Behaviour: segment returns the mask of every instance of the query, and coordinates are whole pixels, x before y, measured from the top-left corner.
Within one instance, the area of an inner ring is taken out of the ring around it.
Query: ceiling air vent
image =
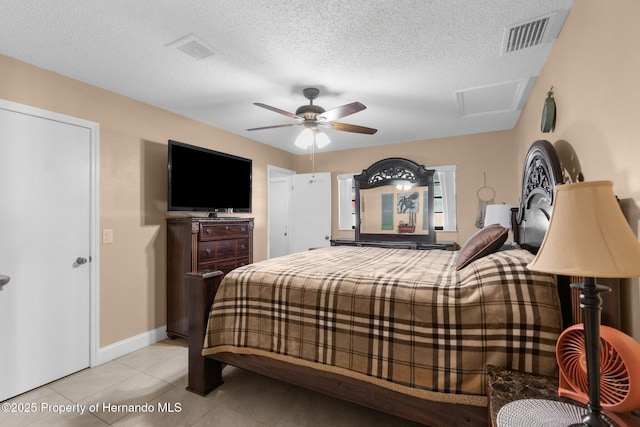
[[[194,34],[190,34],[166,45],[168,47],[173,47],[195,60],[200,62],[212,59],[216,56],[214,49],[203,40]]]
[[[505,28],[503,43],[502,54],[506,54],[533,47],[546,43],[549,37],[550,32],[555,14],[551,14],[546,16]]]

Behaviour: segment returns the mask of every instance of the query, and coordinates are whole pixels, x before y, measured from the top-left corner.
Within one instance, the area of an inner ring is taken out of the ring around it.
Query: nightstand
[[[558,395],[558,378],[541,376],[488,365],[487,370],[488,379],[487,394],[490,425],[496,427],[497,414],[502,407],[512,401],[523,399],[545,399],[569,403],[580,406],[584,406],[572,400]],[[629,413],[614,415],[622,421],[621,426],[632,427],[640,427],[640,418]]]

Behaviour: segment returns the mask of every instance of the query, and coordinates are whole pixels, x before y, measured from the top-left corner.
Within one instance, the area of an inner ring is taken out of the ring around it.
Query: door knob
[[[2,290],[5,285],[10,281],[10,277],[9,276],[0,274],[0,290]]]
[[[84,257],[78,257],[75,262],[77,263],[75,264],[81,265],[87,263],[88,259]]]

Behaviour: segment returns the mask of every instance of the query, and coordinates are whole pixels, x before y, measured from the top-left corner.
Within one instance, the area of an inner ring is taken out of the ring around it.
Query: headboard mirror
[[[375,163],[358,175],[354,176],[356,218],[355,235],[356,241],[377,241],[431,243],[435,242],[434,211],[434,170],[429,170],[413,161],[402,158],[388,158]]]

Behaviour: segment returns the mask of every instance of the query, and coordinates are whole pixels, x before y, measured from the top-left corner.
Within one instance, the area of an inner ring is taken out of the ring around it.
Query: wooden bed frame
[[[434,427],[475,426],[488,425],[488,412],[486,407],[456,404],[422,399],[352,378],[270,359],[262,356],[225,353],[220,353],[207,357],[201,355],[210,307],[222,277],[221,271],[189,272],[186,280],[189,291],[189,357],[188,390],[201,395],[205,395],[222,384],[222,368],[228,364],[387,413]],[[539,247],[548,223],[548,216],[553,200],[555,185],[563,183],[559,160],[553,147],[548,141],[535,141],[527,155],[523,175],[521,206],[513,214],[515,238],[533,253]],[[570,304],[562,311],[571,309]]]

